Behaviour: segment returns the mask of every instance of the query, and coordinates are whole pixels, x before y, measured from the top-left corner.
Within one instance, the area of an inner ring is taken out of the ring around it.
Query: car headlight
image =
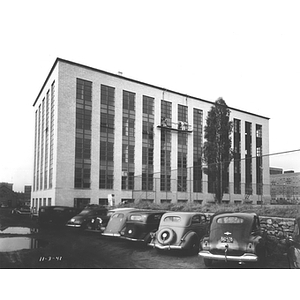
[[[73,223],[75,222],[75,219],[73,218],[69,221]]]
[[[209,250],[210,248],[210,243],[208,238],[206,238],[202,241],[201,246],[202,244],[202,249],[205,250]]]

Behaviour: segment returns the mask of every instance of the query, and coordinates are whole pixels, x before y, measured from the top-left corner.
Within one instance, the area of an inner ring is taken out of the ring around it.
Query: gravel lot
[[[163,252],[132,242],[125,241],[118,238],[104,237],[98,233],[92,232],[86,232],[71,228],[54,228],[42,229],[38,228],[36,223],[31,220],[29,216],[17,216],[11,215],[9,209],[0,209],[0,223],[2,228],[5,226],[17,226],[36,229],[25,236],[36,239],[40,248],[19,250],[21,251],[0,252],[0,267],[8,269],[16,268],[23,269],[46,269],[50,268],[59,269],[145,269],[204,269],[205,267],[202,259],[197,255],[191,256],[181,252],[173,252],[169,251]],[[271,269],[283,269],[288,267],[286,256],[277,254],[268,257],[266,268]],[[256,268],[252,265],[239,265],[235,263],[215,263],[212,267],[218,269],[237,268],[241,269],[248,268]],[[25,235],[6,235],[0,232],[1,238],[8,237],[21,237]]]

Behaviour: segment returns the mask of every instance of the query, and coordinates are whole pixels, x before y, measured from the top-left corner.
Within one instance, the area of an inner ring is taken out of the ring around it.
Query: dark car
[[[294,268],[299,269],[300,267],[300,234],[299,230],[300,226],[300,217],[295,218],[294,230],[292,236],[289,236],[287,240],[287,248],[288,246],[287,252],[287,256],[288,260],[289,268]]]
[[[186,250],[192,253],[198,252],[200,240],[206,233],[208,228],[208,223],[205,215],[201,213],[197,212],[169,212],[164,214],[160,221],[159,229],[156,233],[152,234],[152,239],[149,245],[155,248],[163,250],[178,249],[182,250]]]
[[[68,220],[73,216],[77,214],[81,210],[73,207],[63,206],[43,206],[39,208],[38,213],[37,221],[40,226],[50,225],[55,226],[60,226],[65,225]]]
[[[120,233],[122,238],[132,241],[142,242],[146,244],[150,243],[151,237],[151,233],[157,232],[161,218],[166,211],[135,211],[137,212],[132,212],[128,215],[127,220],[123,228]]]
[[[230,213],[221,213],[217,214],[212,217],[209,232],[207,236],[205,236],[201,242],[201,250],[198,254],[204,258],[204,262],[206,266],[211,266],[213,261],[222,261],[226,262],[233,261],[240,263],[240,264],[248,262],[264,262],[266,255],[266,241],[265,236],[261,231],[259,220],[258,216],[254,213]]]
[[[109,219],[109,216],[107,216],[108,211],[105,207],[96,205],[92,205],[86,207],[78,214],[69,219],[65,226],[84,229],[88,229],[88,226],[94,222],[91,221],[96,221],[104,226],[106,225]]]

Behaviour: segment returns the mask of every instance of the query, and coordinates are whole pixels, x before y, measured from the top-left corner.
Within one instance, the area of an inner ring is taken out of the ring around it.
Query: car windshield
[[[231,216],[225,216],[227,217],[222,217],[218,218],[216,222],[220,224],[240,224],[244,222],[244,219],[240,218],[241,217]]]
[[[113,214],[111,218],[123,218],[124,216],[124,214],[122,213],[115,213],[114,216]]]
[[[182,219],[178,216],[168,216],[164,218],[164,221],[167,222],[180,222],[181,220]]]
[[[82,210],[79,214],[80,215],[87,215],[92,213],[92,211],[88,209],[86,209]]]

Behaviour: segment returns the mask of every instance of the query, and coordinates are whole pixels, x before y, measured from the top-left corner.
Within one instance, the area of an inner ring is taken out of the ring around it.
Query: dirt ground
[[[184,253],[167,251],[160,252],[148,246],[140,245],[134,242],[125,241],[118,238],[104,237],[98,233],[92,232],[87,232],[71,228],[50,228],[44,229],[38,228],[36,222],[32,221],[29,216],[17,216],[11,215],[9,209],[0,209],[0,227],[9,226],[17,226],[35,228],[32,232],[26,236],[34,238],[38,240],[40,248],[30,249],[26,249],[18,251],[4,252],[0,252],[0,268],[5,269],[48,269],[52,268],[57,269],[205,269],[203,259],[197,255],[188,255]],[[273,255],[268,258],[266,268],[275,269],[283,269],[288,268],[287,260],[284,255]],[[216,263],[212,266],[217,269],[236,268],[253,268],[253,265],[239,265],[235,263]],[[0,230],[0,238],[8,237],[8,235],[3,235]]]

